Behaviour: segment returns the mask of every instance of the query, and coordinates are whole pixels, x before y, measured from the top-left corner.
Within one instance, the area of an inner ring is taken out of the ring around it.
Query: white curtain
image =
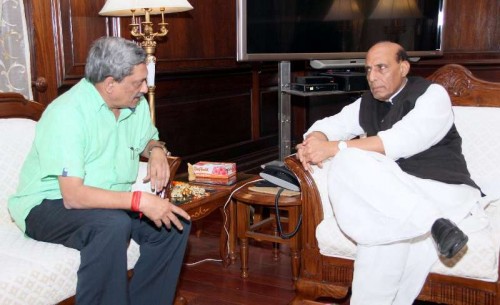
[[[23,94],[28,99],[32,99],[29,46],[23,0],[0,0],[0,92],[14,92]]]

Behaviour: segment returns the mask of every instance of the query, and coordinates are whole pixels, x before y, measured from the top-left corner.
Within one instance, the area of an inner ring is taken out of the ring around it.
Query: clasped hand
[[[332,142],[330,142],[326,139],[321,139],[314,136],[308,137],[301,143],[296,146],[297,152],[297,157],[303,165],[305,169],[312,172],[312,165],[316,165],[322,169],[322,162],[327,159],[333,156],[335,152],[332,148]]]

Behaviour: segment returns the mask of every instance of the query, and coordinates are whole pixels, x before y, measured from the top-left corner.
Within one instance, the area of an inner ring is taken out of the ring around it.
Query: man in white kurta
[[[413,78],[410,83],[407,77],[410,67],[404,48],[394,43],[382,42],[373,46],[366,55],[366,70],[371,96],[364,96],[346,107],[338,114],[316,122],[306,133],[304,142],[297,146],[297,156],[308,170],[312,170],[311,164],[321,165],[323,161],[332,158],[328,178],[329,194],[337,221],[342,231],[358,244],[350,305],[379,304],[412,304],[422,287],[433,263],[439,256],[430,229],[438,218],[446,218],[456,223],[466,217],[481,196],[481,192],[470,178],[464,162],[465,174],[464,182],[455,179],[454,167],[441,177],[440,171],[417,166],[429,159],[429,152],[445,146],[448,138],[455,130],[451,101],[445,89],[437,84],[425,85],[415,98],[414,107],[399,118],[394,113],[392,119],[398,118],[388,129],[366,132],[366,112],[361,114],[362,98],[371,98],[370,103],[390,103],[383,105],[388,109],[396,102],[401,102],[403,94],[409,100],[414,92],[409,92],[414,86]],[[383,127],[391,112],[387,110],[388,114],[375,114],[384,119],[372,124]],[[447,160],[430,160],[438,164],[447,164]],[[408,167],[403,163],[413,159],[418,159]],[[438,180],[430,179],[425,175],[429,172],[432,178],[436,176]],[[457,175],[463,178],[464,172]]]

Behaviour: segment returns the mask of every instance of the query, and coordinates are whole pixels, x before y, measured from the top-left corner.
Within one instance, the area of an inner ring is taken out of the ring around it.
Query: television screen
[[[441,55],[443,16],[445,0],[237,0],[237,61],[295,60],[304,59],[315,60],[344,59],[346,60],[364,58],[369,47],[379,41],[385,40],[397,42],[403,46],[412,57],[433,56]]]

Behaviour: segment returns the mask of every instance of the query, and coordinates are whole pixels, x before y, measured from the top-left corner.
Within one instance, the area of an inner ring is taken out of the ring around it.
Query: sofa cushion
[[[474,181],[480,186],[485,194],[498,198],[500,195],[500,152],[500,136],[498,132],[500,129],[500,108],[496,107],[476,107],[454,106],[455,124],[463,140],[463,153],[467,162],[468,168]]]
[[[497,132],[500,128],[500,109],[487,107],[466,107],[454,106],[455,122],[457,128],[463,139],[463,151],[472,177],[488,196],[481,201],[482,206],[486,206],[485,213],[480,209],[471,217],[458,225],[469,235],[469,241],[465,249],[452,259],[441,258],[432,268],[431,272],[490,281],[496,281],[498,277],[498,262],[500,243],[500,183],[500,137]],[[321,255],[353,259],[356,252],[356,245],[340,229],[333,214],[333,210],[329,200],[326,182],[326,175],[331,162],[327,161],[323,165],[323,169],[315,167],[312,175],[318,188],[323,206],[324,218],[315,231]]]
[[[75,294],[77,279],[76,275],[80,262],[80,256],[78,251],[61,245],[36,241],[24,236],[15,225],[7,224],[1,224],[0,229],[0,260],[2,264],[2,272],[0,272],[0,304],[55,304]],[[136,243],[132,241],[128,253],[128,264],[129,270],[133,267],[139,256],[139,248]]]
[[[35,241],[24,236],[16,226],[5,224],[0,226],[0,260],[3,266],[0,275],[0,304],[54,304],[75,294],[76,286],[76,273],[78,269],[80,259],[78,251],[59,245]]]
[[[16,191],[20,170],[25,159],[30,149],[34,138],[36,121],[28,119],[13,119],[0,119],[0,141],[1,145],[0,162],[0,183],[1,187],[0,196],[0,224],[11,223],[12,221],[7,209],[7,199]]]

